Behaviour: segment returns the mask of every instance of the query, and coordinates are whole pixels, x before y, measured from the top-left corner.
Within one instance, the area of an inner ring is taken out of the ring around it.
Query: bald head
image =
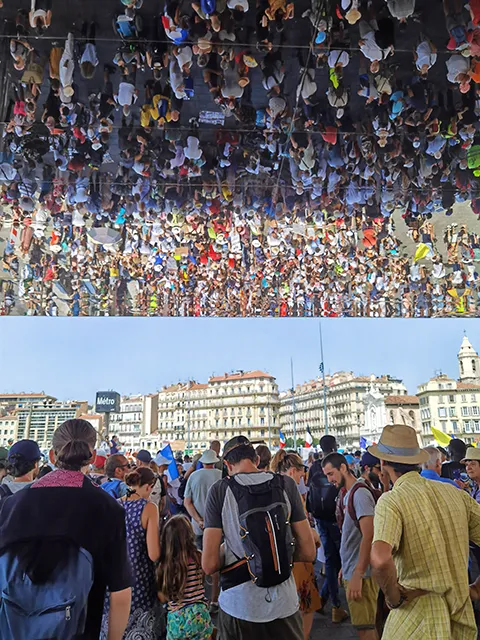
[[[218,458],[219,454],[220,456],[221,444],[218,440],[212,440],[210,444],[210,449],[214,451],[216,454]]]

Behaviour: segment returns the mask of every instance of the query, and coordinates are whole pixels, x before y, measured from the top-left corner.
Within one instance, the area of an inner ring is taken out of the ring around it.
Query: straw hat
[[[361,17],[361,13],[356,8],[352,8],[347,12],[345,16],[349,24],[352,25],[356,24]]]
[[[429,454],[421,449],[418,443],[416,431],[411,427],[404,425],[393,425],[384,427],[378,444],[368,447],[368,452],[380,459],[389,462],[396,462],[406,464],[421,464],[427,461]]]
[[[467,450],[465,458],[460,461],[464,464],[468,461],[479,461],[480,463],[480,449],[475,447],[469,447]]]

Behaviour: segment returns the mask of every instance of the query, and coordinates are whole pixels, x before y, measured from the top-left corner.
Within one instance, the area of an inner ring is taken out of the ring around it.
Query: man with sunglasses
[[[380,460],[368,452],[365,452],[362,457],[360,462],[361,478],[372,488],[381,492],[389,489],[382,486],[383,484]]]
[[[124,481],[126,475],[130,469],[130,464],[125,456],[121,454],[110,455],[105,464],[105,473],[107,477],[107,481],[102,484],[101,488],[117,499],[127,495],[127,486]]]

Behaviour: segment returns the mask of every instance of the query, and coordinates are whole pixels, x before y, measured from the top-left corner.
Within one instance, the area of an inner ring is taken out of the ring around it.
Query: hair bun
[[[128,473],[125,478],[125,483],[129,486],[137,486],[140,484],[141,478],[140,473],[136,470],[135,470]]]

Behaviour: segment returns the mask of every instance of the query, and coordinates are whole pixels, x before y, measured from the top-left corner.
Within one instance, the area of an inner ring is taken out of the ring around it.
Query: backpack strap
[[[2,484],[1,486],[0,484],[0,500],[6,497],[13,495],[13,493],[10,488],[6,485]]]
[[[376,503],[377,499],[369,485],[363,482],[357,482],[351,489],[348,501],[347,507],[348,513],[357,528],[360,529],[359,521],[356,515],[354,504],[354,496],[357,491],[362,488],[367,490],[373,497]]]

